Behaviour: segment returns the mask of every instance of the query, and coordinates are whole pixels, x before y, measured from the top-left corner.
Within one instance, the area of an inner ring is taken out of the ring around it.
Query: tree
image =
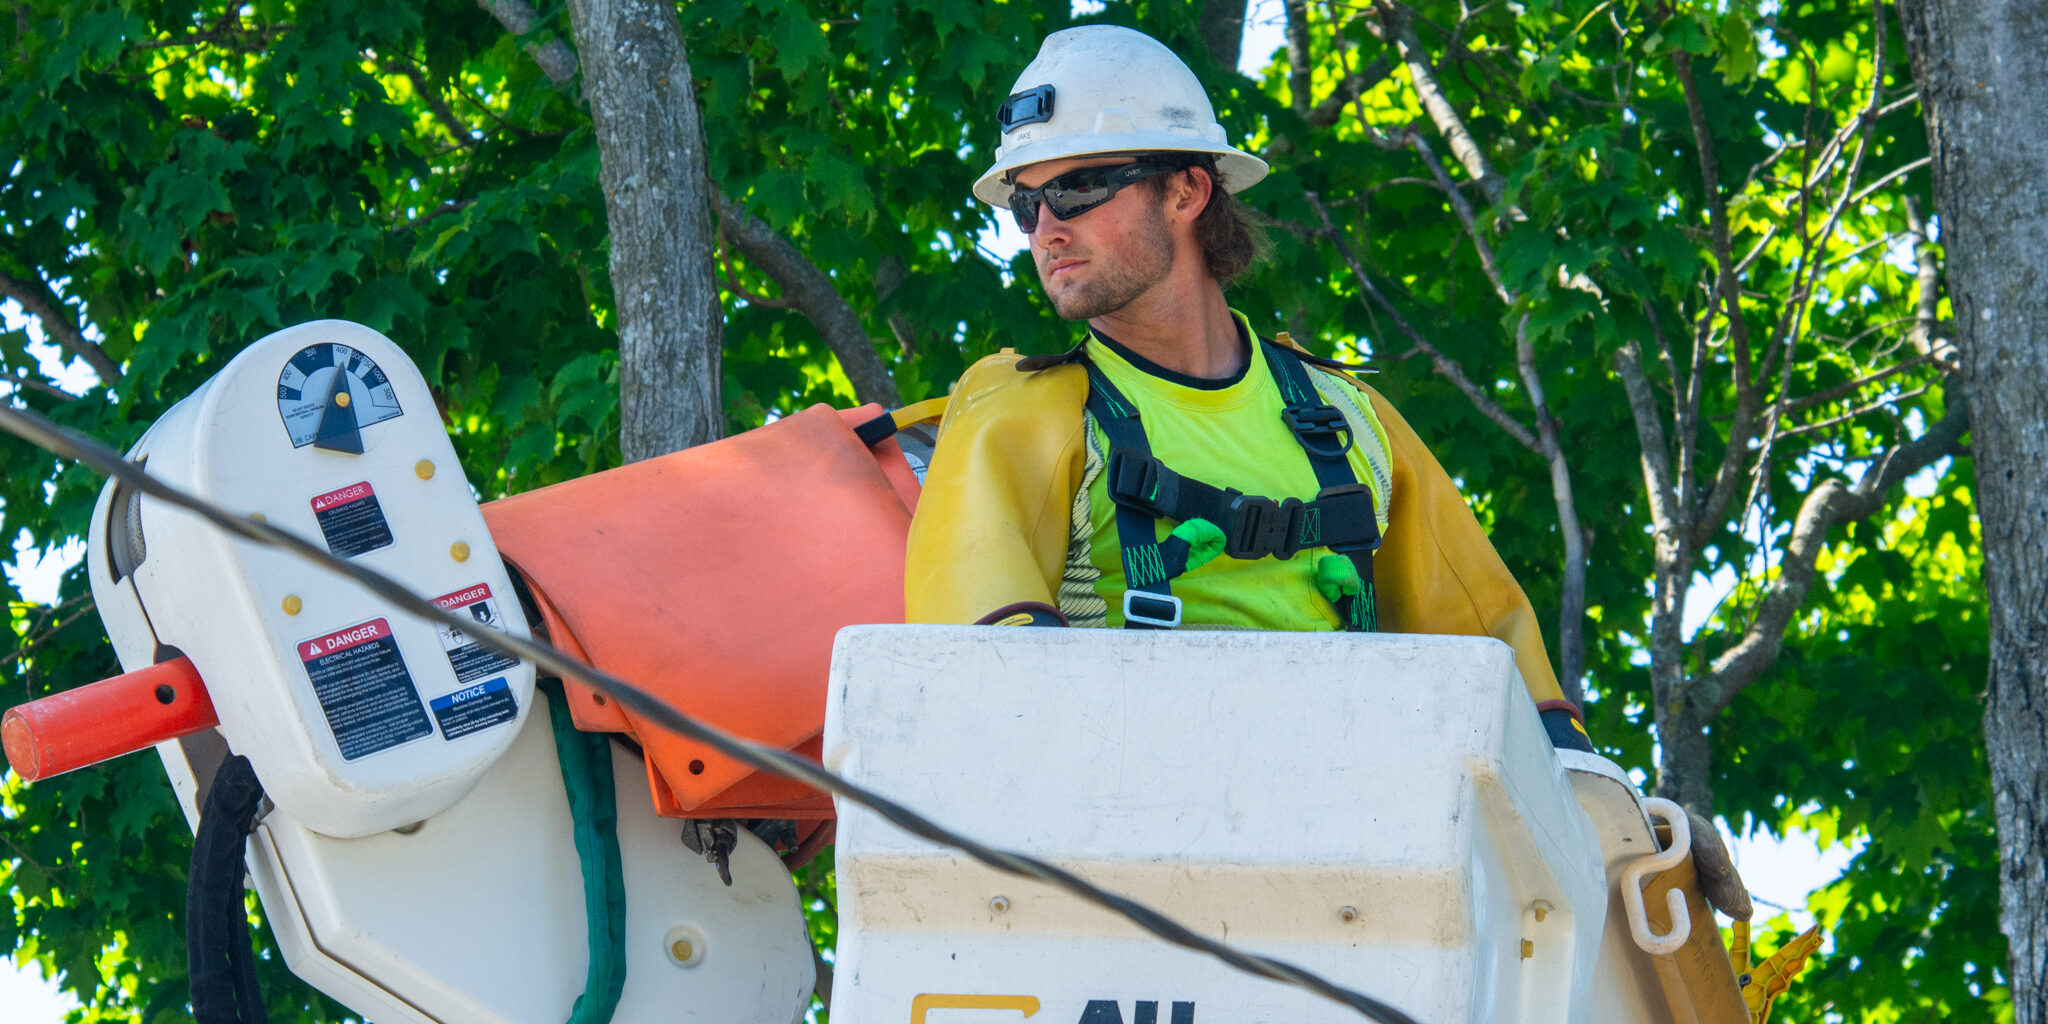
[[[1744,827],[1805,827],[1865,843],[1848,873],[1814,904],[1840,948],[1780,1011],[1995,1019],[2001,1005],[1990,802],[1972,673],[1985,654],[1962,403],[1948,400],[1954,359],[1911,75],[1886,10],[1826,0],[1796,8],[1617,6],[1582,0],[1505,7],[1289,2],[1287,40],[1256,80],[1237,73],[1229,24],[1243,0],[1117,4],[1096,17],[1148,30],[1189,58],[1234,136],[1271,157],[1274,175],[1244,196],[1273,220],[1277,252],[1230,293],[1257,326],[1379,364],[1376,379],[1456,476],[1540,610],[1569,685],[1584,685],[1595,741],[1675,795]],[[618,185],[661,155],[614,157],[597,88],[595,5],[537,11],[515,1],[334,4],[32,0],[0,32],[0,135],[14,148],[0,193],[0,286],[100,380],[81,396],[55,387],[23,334],[0,346],[16,399],[121,444],[245,343],[280,325],[335,314],[395,337],[429,375],[472,482],[488,498],[616,464],[632,331]],[[722,361],[686,382],[719,394],[727,431],[818,401],[912,400],[940,393],[970,361],[1001,347],[1057,352],[1072,336],[1043,306],[1028,262],[985,259],[974,241],[998,214],[966,198],[995,141],[989,117],[1040,37],[1075,20],[1063,0],[973,6],[948,0],[704,0],[684,6],[655,63],[686,57],[701,123],[721,319]],[[15,938],[107,1018],[173,1014],[184,997],[173,907],[148,879],[181,862],[184,833],[153,763],[130,762],[4,794]],[[92,616],[77,575],[55,609],[17,604],[12,676],[25,699],[112,670]],[[44,545],[81,532],[97,482],[8,442],[7,523]],[[275,980],[278,1019],[332,1018],[335,1008]],[[1716,576],[1734,584],[1711,615],[1685,610]],[[652,113],[685,122],[683,89]]]
[[[2048,424],[2043,424],[2043,375],[2048,373],[2048,301],[2042,294],[2041,268],[2048,265],[2048,116],[2048,62],[2036,42],[2048,27],[2048,14],[2037,5],[2003,2],[1963,4],[1919,0],[1902,6],[1934,159],[1934,175],[1959,346],[1976,425],[1973,444],[1984,526],[1984,573],[1990,613],[1989,697],[1984,720],[1996,806],[2002,874],[2002,924],[2011,943],[2014,1019],[2021,1024],[2048,1022],[2048,664],[2039,653],[2045,626],[2038,611],[2048,600],[2048,578],[2038,557],[2048,533],[2041,495],[2048,478]]]
[[[712,208],[704,166],[703,128],[673,4],[657,0],[578,0],[571,6],[579,50],[592,56],[586,67],[591,119],[600,149],[620,352],[621,451],[629,462],[721,437],[723,416],[718,387],[722,332],[711,256]]]

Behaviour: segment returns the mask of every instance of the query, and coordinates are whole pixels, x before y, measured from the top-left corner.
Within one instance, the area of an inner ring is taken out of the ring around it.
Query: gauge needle
[[[356,415],[352,407],[347,367],[336,367],[334,381],[316,429],[315,446],[332,451],[360,454],[364,452]]]

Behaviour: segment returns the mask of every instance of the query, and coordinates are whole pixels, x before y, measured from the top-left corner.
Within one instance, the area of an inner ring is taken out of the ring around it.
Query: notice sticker
[[[436,627],[442,645],[459,681],[465,683],[510,669],[518,664],[517,660],[487,649],[475,642],[469,634],[476,629],[488,628],[505,631],[502,611],[487,584],[480,583],[434,599],[436,605],[448,611],[467,614],[476,625],[470,630],[460,630],[438,623]]]
[[[451,740],[515,719],[517,713],[516,702],[504,677],[498,678],[434,699],[431,706],[445,739]]]
[[[402,659],[386,618],[382,618],[298,643],[297,649],[344,760],[352,760],[430,735],[433,730],[417,690]]]
[[[370,484],[366,480],[313,498],[311,504],[326,542],[334,556],[346,558],[391,545],[393,538],[388,522]]]

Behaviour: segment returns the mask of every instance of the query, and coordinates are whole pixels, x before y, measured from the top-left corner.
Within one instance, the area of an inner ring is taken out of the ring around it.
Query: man
[[[1339,629],[1489,635],[1507,642],[1556,744],[1590,750],[1575,708],[1561,696],[1530,606],[1437,461],[1382,396],[1286,339],[1261,340],[1225,301],[1222,288],[1253,260],[1255,235],[1231,195],[1265,176],[1264,162],[1231,146],[1192,72],[1167,48],[1135,30],[1093,25],[1050,35],[999,113],[1004,141],[974,194],[1011,211],[1028,236],[1039,277],[1058,314],[1089,325],[1083,344],[1060,357],[991,356],[967,371],[952,394],[911,533],[905,586],[908,621],[1165,628]]]

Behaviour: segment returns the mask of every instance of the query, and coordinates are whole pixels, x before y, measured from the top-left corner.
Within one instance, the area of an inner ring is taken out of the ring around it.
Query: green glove
[[[1183,522],[1172,529],[1169,538],[1179,538],[1190,547],[1185,571],[1192,571],[1212,560],[1224,550],[1226,539],[1224,532],[1209,520],[1197,517]]]
[[[1335,605],[1343,597],[1355,597],[1361,592],[1363,584],[1355,564],[1349,556],[1341,554],[1328,554],[1317,562],[1317,587],[1324,597]]]

